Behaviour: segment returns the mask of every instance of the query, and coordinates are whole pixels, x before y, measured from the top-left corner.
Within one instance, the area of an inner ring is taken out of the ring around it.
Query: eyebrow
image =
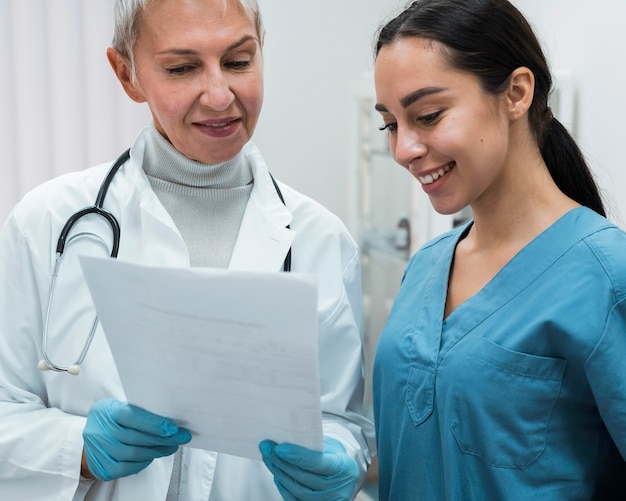
[[[403,108],[407,108],[419,100],[426,96],[439,93],[448,89],[441,87],[426,87],[415,91],[400,99],[400,103]],[[388,112],[387,108],[381,104],[376,104],[375,109],[380,112]]]
[[[252,35],[248,35],[243,37],[226,48],[225,52],[229,52],[236,49],[250,41],[254,41],[259,42],[258,38]],[[197,54],[197,51],[189,49],[175,49],[169,49],[156,53],[162,55],[166,54],[185,55],[193,55]]]

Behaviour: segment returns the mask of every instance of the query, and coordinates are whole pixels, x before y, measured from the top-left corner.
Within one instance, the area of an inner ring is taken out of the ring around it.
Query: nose
[[[395,161],[400,165],[408,169],[409,165],[416,160],[423,158],[426,154],[428,150],[421,135],[416,131],[408,129],[403,129],[399,128],[394,138],[392,135],[392,144],[391,146]]]
[[[228,79],[221,70],[207,72],[202,83],[202,89],[200,99],[201,104],[210,108],[216,111],[225,111],[233,103],[235,96],[232,90]]]

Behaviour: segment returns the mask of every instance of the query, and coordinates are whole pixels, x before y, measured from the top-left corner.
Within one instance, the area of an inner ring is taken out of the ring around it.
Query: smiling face
[[[235,2],[229,1],[225,9],[223,0],[158,0],[150,3],[142,15],[141,31],[134,49],[136,80],[132,75],[131,64],[113,49],[108,49],[108,57],[127,94],[134,100],[148,103],[156,127],[172,144],[176,149],[189,158],[207,164],[216,164],[232,159],[250,139],[258,121],[263,99],[263,67],[262,48],[255,22]]]
[[[443,46],[437,42],[417,37],[403,37],[383,46],[378,54],[375,66],[375,81],[377,101],[376,109],[380,112],[389,135],[390,148],[395,160],[420,181],[435,210],[444,214],[454,213],[497,190],[504,176],[509,146],[509,124],[502,97],[488,94],[483,90],[478,79],[471,73],[457,70],[450,66]]]

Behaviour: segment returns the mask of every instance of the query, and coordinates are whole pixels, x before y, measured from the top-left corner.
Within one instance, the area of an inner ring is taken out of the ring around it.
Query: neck
[[[567,212],[579,205],[563,194],[554,182],[538,149],[534,148],[529,153],[528,149],[518,154],[513,154],[507,163],[503,176],[492,188],[472,204],[474,223],[469,235],[477,247],[505,245],[518,247],[526,244]]]

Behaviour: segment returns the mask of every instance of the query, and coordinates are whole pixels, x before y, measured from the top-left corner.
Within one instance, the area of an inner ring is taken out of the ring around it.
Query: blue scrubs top
[[[456,229],[432,241],[415,254],[408,265],[397,298],[378,343],[374,371],[374,410],[378,441],[380,500],[479,501],[624,499],[626,484],[626,307],[626,234],[590,209],[582,207],[570,211],[521,250],[483,289],[443,319],[447,286],[455,246],[468,227]]]

